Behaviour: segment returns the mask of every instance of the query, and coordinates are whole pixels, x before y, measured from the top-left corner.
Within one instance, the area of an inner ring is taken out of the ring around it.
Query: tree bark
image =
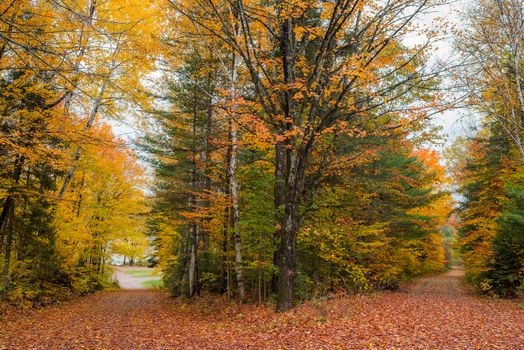
[[[198,278],[198,238],[199,240],[198,231],[198,226],[193,217],[188,225],[189,231],[189,267],[188,272],[189,294],[189,298],[199,293]],[[194,106],[192,126],[192,141],[191,165],[189,177],[189,187],[190,191],[188,199],[190,211],[192,212],[196,211],[196,199],[194,194],[197,189],[197,167],[196,160],[197,152],[196,148],[197,114],[196,105],[198,97],[194,96],[193,106]]]
[[[279,268],[278,294],[277,303],[277,311],[287,311],[293,307],[294,289],[294,283],[296,264],[296,239],[300,225],[300,215],[299,208],[301,189],[304,171],[304,163],[299,161],[299,156],[293,151],[289,149],[286,153],[285,165],[287,170],[286,173],[286,180],[284,200],[284,213],[281,217],[279,225],[281,228],[281,232],[279,248],[279,257],[280,261]]]
[[[239,298],[242,303],[245,299],[245,292],[242,255],[241,235],[238,228],[239,212],[239,198],[237,178],[236,176],[238,164],[237,151],[238,153],[238,146],[237,127],[234,122],[230,122],[230,134],[231,148],[228,171],[229,173],[229,179],[230,205],[231,206],[230,213],[230,229],[232,233],[235,249],[235,268]]]
[[[198,227],[196,223],[192,223],[191,226],[190,251],[189,274],[189,298],[199,294],[198,273]]]
[[[16,189],[11,187],[10,192],[3,204],[2,212],[0,214],[0,231],[2,231],[1,237],[0,248],[0,253],[2,250],[5,236],[7,236],[6,246],[6,250],[11,250],[12,234],[12,229],[10,234],[9,231],[10,227],[5,228],[6,233],[4,233],[3,229],[6,223],[10,220],[10,221],[14,220],[14,216],[15,198],[12,192]],[[19,182],[22,174],[23,165],[25,161],[25,157],[21,156],[16,161],[15,169],[12,177],[16,186]],[[11,234],[11,237],[8,236]],[[12,215],[12,217],[9,216]]]
[[[229,147],[228,174],[229,182],[228,186],[230,198],[230,213],[229,224],[233,240],[235,252],[235,269],[238,291],[238,298],[241,303],[245,300],[245,290],[243,264],[241,236],[238,226],[239,216],[239,198],[237,177],[238,159],[238,113],[237,94],[238,72],[238,56],[233,52],[232,57],[231,84],[231,103],[229,129]],[[240,36],[240,25],[237,24],[236,33],[235,35]]]
[[[0,215],[0,232],[3,228],[3,227],[7,220],[10,209],[14,201],[13,197],[10,195],[9,195],[4,202],[1,214]]]
[[[276,249],[275,249],[273,257],[273,263],[275,267],[280,268],[280,251],[279,247],[282,233],[282,226],[281,224],[284,211],[285,177],[284,167],[285,163],[285,146],[281,143],[277,143],[275,147],[275,172],[274,195],[274,207],[275,213],[274,218],[276,223],[274,240]],[[279,275],[278,271],[271,275],[271,292],[277,294],[279,289],[278,285]]]
[[[276,179],[284,188],[282,201],[280,208],[284,207],[284,212],[279,219],[278,227],[281,231],[278,256],[279,262],[279,273],[277,303],[277,311],[287,311],[293,307],[294,285],[296,262],[296,238],[300,224],[299,203],[299,196],[302,192],[300,188],[301,178],[304,169],[300,169],[299,155],[295,138],[284,135],[284,149],[277,153],[276,164],[281,165],[284,177],[283,179]],[[281,25],[280,42],[282,58],[282,68],[284,84],[295,84],[296,55],[295,48],[294,23],[292,18],[286,18]],[[292,126],[297,120],[294,97],[290,88],[284,92],[282,107],[285,119],[292,122],[286,122],[285,131],[291,131]]]

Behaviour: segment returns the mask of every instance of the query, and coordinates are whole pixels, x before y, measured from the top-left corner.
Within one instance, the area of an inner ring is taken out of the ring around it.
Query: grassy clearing
[[[154,277],[158,277],[159,275],[159,273],[153,270],[126,270],[125,273],[133,276],[134,277],[141,278]]]
[[[161,280],[148,280],[150,281],[145,281],[141,283],[144,287],[149,288],[161,288],[163,285],[163,281]]]

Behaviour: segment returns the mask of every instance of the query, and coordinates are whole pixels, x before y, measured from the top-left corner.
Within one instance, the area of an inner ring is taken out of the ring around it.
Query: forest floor
[[[461,285],[461,270],[453,270],[446,274],[422,278],[393,292],[384,292],[336,298],[328,301],[306,303],[285,314],[277,314],[268,306],[242,305],[217,297],[204,297],[191,303],[168,296],[165,292],[154,290],[124,290],[103,292],[62,305],[35,310],[15,311],[5,314],[0,322],[0,349],[396,349],[524,349],[524,308],[514,301],[496,300],[476,297]]]

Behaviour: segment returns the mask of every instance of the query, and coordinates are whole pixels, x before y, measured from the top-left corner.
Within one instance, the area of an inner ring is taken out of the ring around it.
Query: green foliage
[[[481,273],[479,278],[485,289],[494,294],[504,297],[515,297],[520,293],[524,292],[524,173],[519,173],[508,182],[505,187],[508,198],[503,210],[498,218],[498,227],[497,232],[492,242],[492,248],[493,252],[487,266],[487,271]]]
[[[456,147],[466,146],[461,156],[466,158],[454,168],[461,196],[463,197],[460,209],[459,246],[466,269],[466,279],[481,292],[506,297],[516,295],[522,283],[522,221],[522,178],[512,144],[505,142],[504,131],[500,124],[487,122],[476,139],[468,141],[460,140]]]
[[[316,296],[340,290],[350,292],[389,288],[395,288],[398,282],[421,274],[440,272],[445,268],[444,246],[439,223],[436,219],[441,215],[436,205],[444,194],[428,184],[438,184],[434,170],[425,166],[421,160],[407,152],[390,151],[381,153],[375,161],[353,169],[351,177],[338,179],[327,184],[321,189],[315,202],[315,209],[307,216],[306,227],[301,233],[298,242],[300,255],[299,262],[300,271],[309,277],[309,283],[301,285],[310,289],[308,293]]]

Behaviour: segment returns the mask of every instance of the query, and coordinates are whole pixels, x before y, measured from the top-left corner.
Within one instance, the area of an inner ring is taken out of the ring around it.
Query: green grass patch
[[[155,274],[153,270],[128,270],[124,273],[134,276],[132,277],[142,278],[151,277],[155,277],[159,275],[158,273]]]
[[[145,281],[141,283],[144,287],[149,288],[159,288],[163,287],[163,281],[161,280],[148,280],[150,281]]]

